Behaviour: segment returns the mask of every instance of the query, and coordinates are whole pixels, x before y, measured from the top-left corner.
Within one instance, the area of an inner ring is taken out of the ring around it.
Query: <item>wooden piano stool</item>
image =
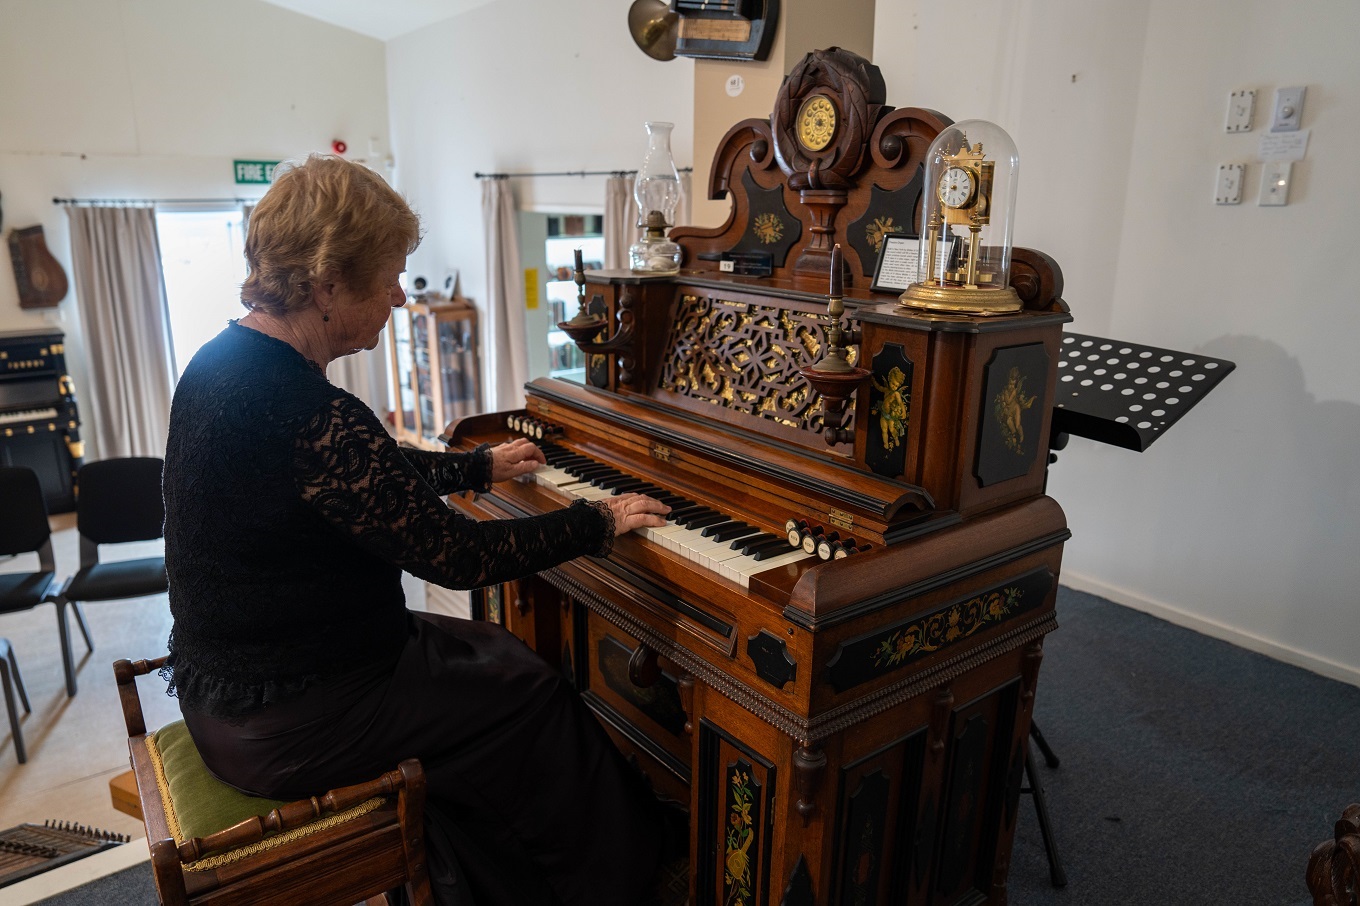
[[[149,662],[120,660],[114,666],[128,735],[132,771],[109,782],[115,807],[144,820],[158,899],[165,906],[187,906],[192,903],[239,904],[282,901],[291,904],[388,903],[387,892],[403,885],[413,906],[433,904],[423,845],[424,776],[418,761],[408,760],[372,781],[293,803],[250,797],[214,779],[203,764],[181,720],[149,733],[145,727],[135,679],[160,667],[166,658]]]

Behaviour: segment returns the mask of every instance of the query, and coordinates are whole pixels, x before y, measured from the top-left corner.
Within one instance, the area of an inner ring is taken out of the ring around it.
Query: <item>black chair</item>
[[[0,467],[0,556],[9,557],[27,554],[37,554],[38,569],[0,573],[0,614],[28,610],[50,600],[55,580],[55,562],[44,496],[37,474],[29,467]],[[27,698],[9,642],[4,639],[3,651],[4,663],[0,665],[14,743],[19,762],[24,763],[26,756],[11,691],[11,681],[16,687],[25,712],[30,712]],[[78,613],[78,623],[88,642],[88,631],[82,615]]]
[[[66,610],[71,605],[90,651],[94,648],[80,603],[124,599],[166,592],[168,585],[163,556],[112,562],[100,562],[99,545],[156,540],[163,536],[164,510],[161,483],[164,460],[154,457],[125,457],[84,464],[77,474],[77,523],[80,541],[80,568],[53,597],[57,612],[68,696],[74,696],[77,689]]]
[[[0,678],[14,746],[18,763],[23,764],[27,758],[14,696],[16,689],[25,713],[32,713],[12,647],[8,639],[0,638]]]

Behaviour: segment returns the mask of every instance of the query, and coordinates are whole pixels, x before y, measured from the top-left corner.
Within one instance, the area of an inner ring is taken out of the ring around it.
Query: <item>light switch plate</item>
[[[1255,107],[1256,93],[1254,89],[1234,91],[1230,93],[1225,127],[1225,131],[1229,133],[1247,132],[1251,130]]]
[[[1280,206],[1287,205],[1292,166],[1292,161],[1276,160],[1263,162],[1260,192],[1258,199],[1258,206]]]
[[[1240,203],[1244,169],[1244,164],[1223,164],[1218,167],[1214,202],[1219,205],[1228,205]]]
[[[1270,132],[1287,132],[1299,130],[1301,123],[1301,117],[1307,86],[1276,88],[1271,128]]]

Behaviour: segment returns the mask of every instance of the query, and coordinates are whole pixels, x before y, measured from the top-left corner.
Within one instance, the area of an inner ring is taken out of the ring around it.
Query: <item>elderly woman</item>
[[[419,757],[427,775],[433,881],[453,900],[469,885],[476,904],[640,904],[660,860],[662,812],[564,679],[499,626],[407,611],[401,572],[450,588],[473,588],[523,577],[581,555],[606,557],[617,533],[662,524],[666,506],[631,494],[525,519],[478,522],[449,509],[440,495],[475,489],[537,469],[544,456],[526,439],[463,454],[400,449],[368,407],[326,379],[326,367],[340,356],[375,347],[392,309],[406,300],[398,279],[419,240],[419,222],[403,199],[367,168],[335,157],[314,156],[280,173],[250,218],[245,250],[250,273],[241,290],[247,314],[202,348],[186,369],[175,393],[165,462],[166,556],[174,621],[166,674],[203,759],[218,778],[252,794],[291,799],[375,776],[406,757]]]

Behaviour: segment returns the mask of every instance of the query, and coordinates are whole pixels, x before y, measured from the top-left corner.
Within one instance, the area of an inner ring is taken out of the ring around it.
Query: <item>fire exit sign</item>
[[[235,180],[236,184],[271,184],[274,171],[280,161],[263,161],[235,160],[233,163]]]

